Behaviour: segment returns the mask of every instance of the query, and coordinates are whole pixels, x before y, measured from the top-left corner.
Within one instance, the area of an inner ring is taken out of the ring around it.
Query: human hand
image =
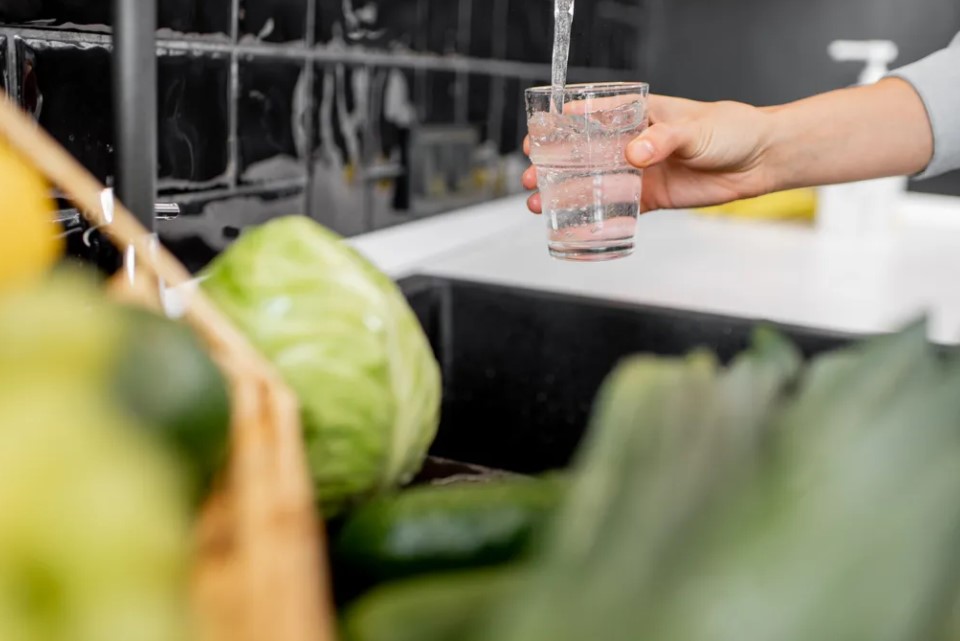
[[[648,106],[650,126],[627,146],[625,156],[629,163],[644,170],[641,211],[713,205],[762,194],[776,189],[776,181],[764,161],[769,147],[769,115],[766,110],[735,102],[706,103],[661,96],[650,96]],[[531,167],[523,175],[522,182],[525,189],[537,189],[536,168]],[[528,198],[528,207],[535,213],[541,213],[542,205],[539,192]],[[524,152],[529,156],[530,144],[528,137],[524,142]]]

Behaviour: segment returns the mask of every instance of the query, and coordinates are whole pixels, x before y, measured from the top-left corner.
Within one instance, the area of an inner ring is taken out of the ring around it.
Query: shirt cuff
[[[930,178],[960,168],[960,47],[954,45],[892,72],[888,77],[897,77],[910,83],[919,95],[925,105],[933,135],[934,153],[930,164],[915,179]]]

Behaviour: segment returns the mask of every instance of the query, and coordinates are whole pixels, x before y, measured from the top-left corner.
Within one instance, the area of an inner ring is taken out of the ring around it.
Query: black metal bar
[[[148,230],[154,231],[157,171],[157,70],[156,47],[156,0],[114,0],[114,26],[113,75],[116,153],[116,195]]]

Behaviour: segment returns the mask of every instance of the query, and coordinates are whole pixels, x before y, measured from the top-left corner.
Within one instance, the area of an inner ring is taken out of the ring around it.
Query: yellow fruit
[[[737,201],[718,206],[699,209],[702,214],[762,220],[788,220],[813,221],[816,209],[816,192],[811,189],[796,189],[766,195],[754,198]]]
[[[60,236],[61,230],[54,220],[54,207],[46,180],[0,136],[0,291],[15,285],[31,281],[46,273],[62,254],[63,242]]]

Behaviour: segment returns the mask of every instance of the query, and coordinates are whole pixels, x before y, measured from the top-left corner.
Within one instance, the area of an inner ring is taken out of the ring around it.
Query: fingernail
[[[647,140],[640,140],[631,143],[628,148],[629,160],[633,163],[639,165],[647,164],[655,155],[655,150],[651,142]]]

